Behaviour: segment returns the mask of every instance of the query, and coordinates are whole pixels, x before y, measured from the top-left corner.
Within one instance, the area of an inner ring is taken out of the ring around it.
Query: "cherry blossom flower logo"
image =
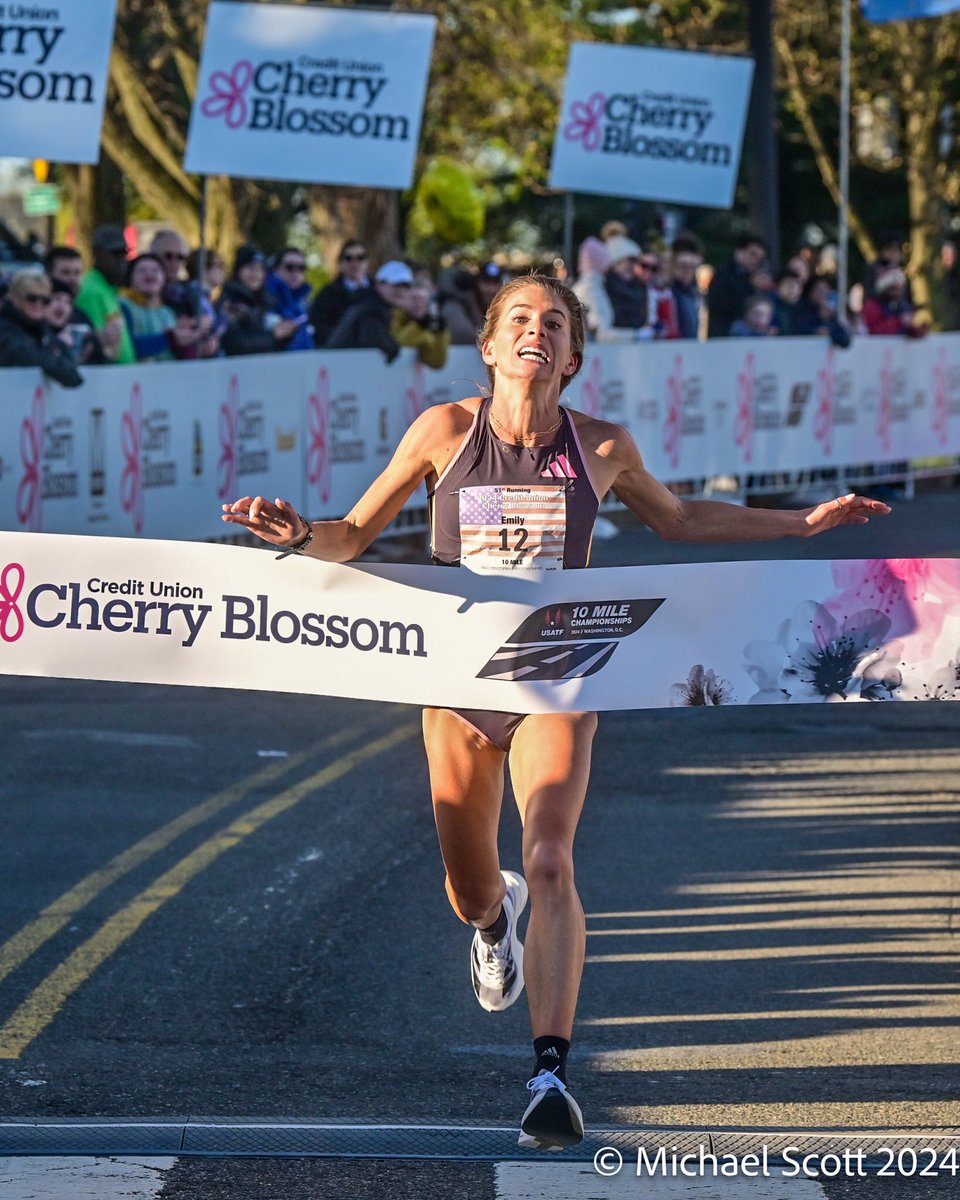
[[[408,428],[428,407],[426,391],[424,366],[417,362],[414,372],[414,377],[411,386],[406,389],[404,401],[404,416]]]
[[[821,446],[825,455],[830,456],[833,450],[835,394],[834,373],[834,352],[832,348],[827,354],[825,365],[817,376],[817,397],[818,405],[814,417],[813,430],[814,436]]]
[[[252,63],[246,60],[241,60],[228,72],[219,70],[212,73],[209,82],[211,94],[200,104],[203,115],[212,118],[223,117],[227,126],[231,129],[237,129],[245,124],[248,114],[248,106],[245,94],[253,80],[254,70]]]
[[[743,371],[737,376],[737,408],[734,427],[735,443],[740,449],[744,462],[752,461],[755,418],[755,384],[754,375],[755,357],[752,352],[746,355]]]
[[[947,446],[949,439],[949,414],[946,351],[945,347],[940,347],[937,359],[933,367],[933,389],[932,428],[941,446]]]
[[[583,412],[594,419],[600,418],[602,396],[602,365],[600,359],[594,359],[587,375],[584,379],[581,390],[580,405]]]
[[[43,493],[41,475],[42,450],[45,431],[45,395],[42,387],[38,386],[34,393],[30,414],[22,419],[20,435],[20,449],[23,471],[16,498],[16,508],[18,520],[32,531],[39,531],[42,527]]]
[[[574,101],[570,109],[570,120],[563,130],[563,136],[569,141],[582,141],[584,150],[590,152],[596,151],[601,143],[601,119],[606,108],[607,100],[604,94],[597,92],[592,94],[586,102]]]
[[[24,619],[18,603],[24,584],[25,574],[23,566],[18,563],[9,563],[0,574],[0,638],[7,643],[17,641],[24,633]]]
[[[234,375],[229,380],[227,400],[220,406],[218,418],[218,431],[220,443],[220,455],[217,468],[217,479],[218,495],[222,500],[234,495],[237,485],[237,446],[240,391],[238,377]]]
[[[331,452],[329,433],[330,411],[330,390],[328,370],[323,367],[318,374],[315,390],[309,397],[307,411],[309,437],[306,462],[307,483],[318,488],[321,501],[325,504],[329,502],[332,490]]]
[[[885,353],[880,372],[880,388],[877,412],[877,434],[883,451],[889,451],[891,447],[892,386],[892,354],[889,350]]]
[[[680,465],[681,452],[682,387],[683,359],[682,355],[676,355],[673,373],[668,376],[666,387],[667,393],[665,419],[663,429],[663,448],[670,457],[671,466],[675,468]]]
[[[120,497],[123,510],[131,516],[135,532],[139,534],[143,531],[145,511],[142,462],[142,440],[143,418],[142,391],[139,383],[135,383],[132,389],[129,407],[121,416],[121,443],[124,465],[120,483]]]

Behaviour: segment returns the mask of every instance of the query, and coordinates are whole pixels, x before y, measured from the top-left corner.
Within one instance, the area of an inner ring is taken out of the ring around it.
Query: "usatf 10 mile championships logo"
[[[539,609],[527,617],[478,674],[477,678],[513,681],[561,681],[587,677],[600,671],[610,659],[619,641],[640,629],[664,602],[664,598],[568,603]]]

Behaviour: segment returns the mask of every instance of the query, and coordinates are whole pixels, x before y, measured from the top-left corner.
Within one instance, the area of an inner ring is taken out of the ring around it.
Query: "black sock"
[[[503,940],[507,932],[508,924],[505,909],[501,906],[500,914],[496,921],[488,927],[479,930],[482,941],[487,945],[492,946]]]
[[[570,1041],[564,1038],[549,1036],[542,1036],[534,1039],[535,1064],[533,1071],[533,1078],[542,1070],[550,1071],[566,1084],[566,1062],[570,1047]]]

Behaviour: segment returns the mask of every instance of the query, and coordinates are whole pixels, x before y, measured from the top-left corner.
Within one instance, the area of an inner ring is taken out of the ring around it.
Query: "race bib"
[[[497,573],[528,569],[547,570],[562,570],[566,529],[566,509],[565,486],[545,485],[526,486],[504,485],[461,488],[459,495],[459,515],[461,546],[461,565],[477,573]]]

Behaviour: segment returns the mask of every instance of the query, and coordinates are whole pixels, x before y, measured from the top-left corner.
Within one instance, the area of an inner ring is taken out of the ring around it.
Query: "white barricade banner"
[[[210,5],[196,97],[191,116],[184,167],[190,171],[296,181],[403,189],[410,186],[418,143],[436,20],[434,16],[257,3],[215,2]]]
[[[753,59],[648,47],[574,43],[571,47],[562,106],[552,156],[549,186],[559,189],[724,208],[732,207],[753,69]]]
[[[229,538],[237,532],[219,521],[221,503],[244,494],[284,496],[311,518],[343,515],[383,468],[407,427],[428,406],[477,394],[487,377],[478,353],[470,347],[455,347],[442,371],[426,370],[408,349],[389,365],[378,351],[315,351],[180,363],[84,368],[84,387],[65,391],[32,369],[4,368],[0,373],[5,420],[0,427],[0,529],[184,539]],[[889,338],[858,339],[848,351],[833,350],[826,338],[731,339],[705,343],[678,341],[649,346],[589,345],[584,370],[564,393],[565,402],[587,413],[622,424],[633,434],[652,473],[667,482],[722,474],[745,475],[894,462],[960,453],[960,335],[947,333],[917,341]],[[411,506],[425,506],[421,488]]]
[[[959,699],[960,695],[960,559],[748,562],[522,573],[531,578],[495,577],[436,567],[328,565],[252,549],[171,542],[0,533],[0,673],[264,690],[531,713],[735,704]]]
[[[41,158],[68,163],[95,163],[99,160],[101,126],[106,95],[110,50],[112,45],[116,0],[58,0],[54,3],[0,3],[0,156]]]

